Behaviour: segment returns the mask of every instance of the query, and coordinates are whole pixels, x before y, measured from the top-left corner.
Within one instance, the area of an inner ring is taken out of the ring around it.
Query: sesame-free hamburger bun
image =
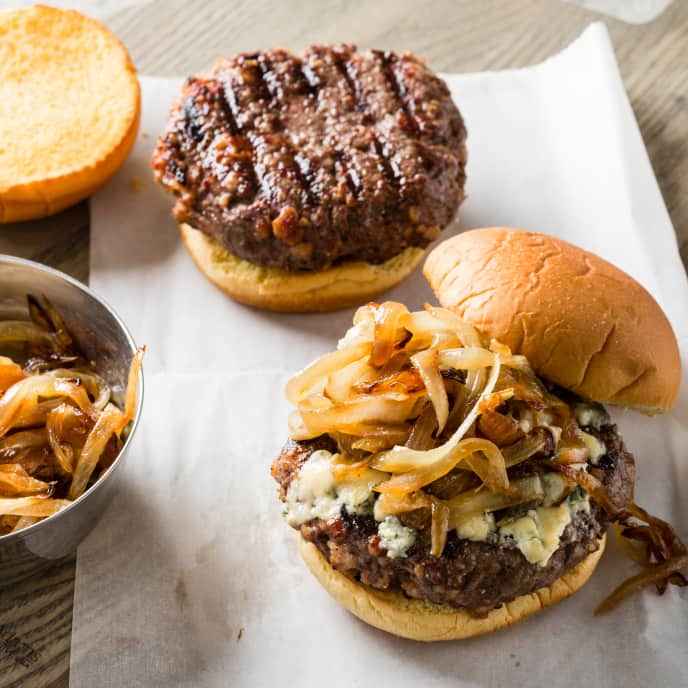
[[[288,272],[278,268],[257,266],[234,255],[219,243],[186,224],[181,224],[180,231],[185,245],[197,266],[212,283],[235,300],[248,305],[272,311],[285,312],[312,312],[329,311],[349,307],[363,303],[388,290],[408,276],[420,262],[424,254],[424,249],[411,247],[381,264],[373,264],[362,261],[350,261],[324,270],[313,272]]]
[[[487,336],[506,344],[516,353],[525,355],[538,375],[586,399],[633,408],[651,414],[668,410],[674,405],[679,391],[681,362],[675,334],[663,311],[646,289],[626,273],[598,256],[559,239],[538,233],[502,227],[469,230],[439,244],[429,255],[424,266],[424,273],[442,306],[453,310]]]
[[[398,589],[384,591],[370,587],[333,568],[318,550],[316,546],[297,535],[297,544],[301,555],[310,571],[330,595],[347,610],[365,622],[379,629],[400,637],[426,642],[465,639],[503,629],[524,620],[540,611],[561,601],[572,595],[586,583],[595,569],[604,551],[606,536],[601,539],[598,549],[548,587],[541,588],[530,594],[521,596],[491,612],[483,618],[472,616],[468,611],[408,597]]]
[[[38,5],[29,8],[0,11],[0,222],[11,222],[38,218],[55,213],[86,198],[108,180],[121,165],[134,143],[139,125],[140,93],[135,70],[123,45],[104,25],[77,12]]]

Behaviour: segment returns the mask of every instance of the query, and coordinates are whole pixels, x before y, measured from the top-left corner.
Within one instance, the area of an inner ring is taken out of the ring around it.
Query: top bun
[[[523,230],[496,227],[468,231],[441,243],[430,254],[424,266],[424,273],[442,305],[455,311],[489,337],[508,345],[515,352],[526,356],[538,375],[590,400],[630,407],[651,414],[671,409],[677,398],[680,384],[681,362],[675,334],[663,311],[649,293],[634,279],[600,257],[553,237]]]
[[[135,70],[124,47],[115,36],[100,23],[77,12],[37,5],[26,9],[0,11],[0,222],[26,220],[54,213],[87,197],[106,181],[121,165],[136,139],[140,108],[140,92]]]

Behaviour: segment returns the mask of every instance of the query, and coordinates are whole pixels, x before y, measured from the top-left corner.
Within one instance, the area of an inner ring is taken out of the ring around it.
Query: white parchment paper
[[[613,613],[594,619],[593,608],[632,568],[612,541],[592,581],[574,597],[520,625],[491,636],[458,643],[419,645],[371,629],[337,606],[307,572],[294,547],[292,531],[283,522],[269,466],[285,438],[287,408],[282,389],[290,373],[331,348],[349,324],[352,312],[311,316],[273,315],[239,306],[214,289],[196,269],[180,243],[170,212],[171,200],[150,181],[150,155],[180,81],[143,78],[143,133],[126,165],[92,201],[91,285],[119,311],[140,343],[148,343],[144,419],[123,469],[127,482],[98,527],[78,551],[70,685],[75,687],[164,686],[347,686],[611,686],[688,685],[688,608],[685,591],[637,595]],[[597,23],[561,54],[532,69],[446,77],[469,129],[468,199],[460,212],[460,228],[505,224],[547,232],[568,239],[611,260],[641,281],[665,308],[678,334],[684,357],[688,352],[688,287],[670,222],[621,82],[605,28]],[[639,503],[676,524],[685,539],[688,522],[688,385],[684,384],[680,403],[670,415],[650,420],[630,411],[615,416],[637,458]],[[418,272],[387,295],[417,309],[433,295]]]

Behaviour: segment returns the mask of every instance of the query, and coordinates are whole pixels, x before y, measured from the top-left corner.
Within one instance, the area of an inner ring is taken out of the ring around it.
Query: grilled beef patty
[[[464,196],[466,129],[445,83],[410,53],[398,54],[374,50],[358,54],[352,45],[326,46],[316,44],[297,57],[284,50],[271,50],[220,60],[209,75],[187,79],[152,160],[157,181],[179,197],[174,209],[175,217],[214,238],[235,255],[261,266],[272,266],[292,271],[323,269],[347,259],[381,263],[413,246],[426,247],[453,218]]]
[[[390,558],[379,545],[378,524],[372,516],[352,516],[343,509],[338,518],[327,521],[316,519],[301,526],[302,537],[316,545],[334,568],[351,573],[364,583],[379,589],[400,588],[409,596],[468,610],[480,617],[501,604],[551,584],[597,549],[609,523],[607,515],[591,500],[590,513],[578,511],[562,534],[559,547],[544,566],[529,563],[519,549],[500,544],[460,539],[455,531],[450,531],[445,549],[440,557],[430,555],[430,535],[428,528],[421,530],[407,557]],[[601,479],[614,503],[623,504],[631,498],[635,476],[634,461],[613,425],[605,425],[599,430],[584,426],[585,431],[598,437],[605,445],[607,451],[589,471]],[[289,441],[273,465],[273,475],[285,492],[301,466],[316,449],[333,450],[332,439],[324,437],[305,443]],[[527,473],[525,462],[520,473]]]

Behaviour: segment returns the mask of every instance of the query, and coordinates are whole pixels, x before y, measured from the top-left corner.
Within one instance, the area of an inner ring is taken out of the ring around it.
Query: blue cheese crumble
[[[339,516],[343,507],[351,515],[373,515],[377,521],[381,547],[390,558],[405,557],[416,541],[417,531],[403,525],[396,516],[384,513],[379,509],[374,488],[389,477],[387,473],[368,469],[355,476],[337,480],[333,473],[333,454],[323,449],[314,452],[304,464],[288,488],[283,510],[287,522],[294,528],[314,519],[330,520]],[[564,499],[566,482],[557,474],[545,474],[542,478],[544,494],[543,504],[518,516],[503,518],[497,523],[492,513],[469,515],[455,525],[458,538],[479,542],[492,542],[518,548],[530,563],[545,566],[558,547],[562,533],[578,511],[590,512],[589,496],[579,486]],[[581,464],[581,471],[588,467]]]
[[[406,557],[409,550],[415,542],[416,538],[416,531],[403,525],[396,516],[388,516],[378,525],[378,534],[380,537],[380,547],[387,551],[387,556],[391,558],[402,557]]]
[[[290,526],[297,527],[315,518],[329,520],[340,515],[343,506],[349,514],[368,515],[373,513],[375,498],[373,488],[388,477],[386,473],[368,469],[356,476],[340,480],[336,480],[333,474],[333,455],[325,450],[319,450],[314,452],[301,467],[299,473],[289,486],[283,509],[286,520]]]
[[[504,519],[498,523],[500,543],[509,546],[514,546],[520,550],[529,563],[545,566],[554,552],[559,548],[560,539],[567,525],[571,522],[574,515],[579,511],[590,512],[589,495],[578,487],[558,506],[543,506],[530,510],[524,515],[515,519]]]
[[[604,425],[611,423],[611,419],[605,409],[601,405],[584,402],[577,402],[573,409],[575,417],[579,425],[591,427],[598,431]]]

